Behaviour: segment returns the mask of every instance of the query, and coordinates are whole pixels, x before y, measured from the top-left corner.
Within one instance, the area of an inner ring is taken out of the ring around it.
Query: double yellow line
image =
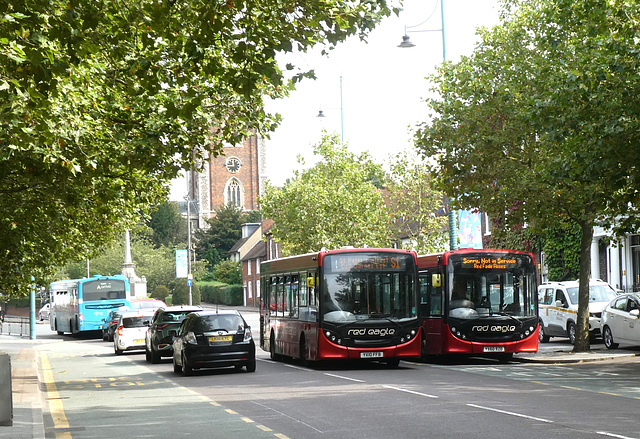
[[[47,395],[47,399],[49,406],[49,410],[52,417],[55,430],[69,430],[69,423],[66,417],[62,401],[58,392],[51,367],[47,355],[43,353],[40,354],[44,382],[46,386]],[[56,439],[71,439],[72,437],[70,431],[64,431],[56,434]]]

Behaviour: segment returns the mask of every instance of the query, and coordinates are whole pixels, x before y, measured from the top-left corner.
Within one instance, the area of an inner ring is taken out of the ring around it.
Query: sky
[[[271,184],[279,186],[292,176],[295,169],[301,169],[297,159],[298,154],[305,158],[306,167],[314,165],[313,145],[319,143],[323,129],[342,136],[350,151],[356,153],[369,151],[376,162],[383,164],[393,155],[412,148],[412,129],[420,122],[428,120],[428,109],[423,99],[429,94],[430,84],[426,78],[443,60],[440,6],[439,0],[405,0],[401,14],[384,19],[363,43],[356,36],[342,43],[327,56],[322,56],[319,49],[305,54],[290,54],[279,61],[297,64],[303,69],[314,69],[317,80],[303,79],[289,97],[280,100],[267,102],[267,111],[281,113],[283,121],[265,142],[266,150],[266,175]],[[499,0],[444,0],[446,59],[456,62],[463,55],[471,55],[478,39],[475,33],[478,26],[491,27],[499,23]],[[172,188],[171,200],[182,199],[186,188],[185,180],[181,179]],[[416,46],[412,48],[398,48],[406,27],[411,40]],[[324,119],[316,116],[321,109],[325,115]]]

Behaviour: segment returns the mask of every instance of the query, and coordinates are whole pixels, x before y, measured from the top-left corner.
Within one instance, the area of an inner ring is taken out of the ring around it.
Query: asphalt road
[[[111,344],[98,339],[74,338],[52,334],[63,342],[42,344],[39,349],[44,376],[48,381],[46,393],[50,408],[45,425],[48,437],[100,438],[121,437],[274,438],[436,438],[510,438],[524,434],[528,438],[640,438],[637,417],[640,407],[640,364],[635,357],[619,361],[558,365],[523,363],[501,364],[487,360],[471,359],[432,363],[404,362],[395,370],[378,363],[334,364],[306,367],[295,361],[274,362],[259,348],[256,373],[231,370],[204,370],[186,378],[173,373],[170,358],[157,365],[147,364],[143,353],[129,353],[116,357]],[[258,335],[257,314],[247,313],[246,317],[254,328],[254,339]]]

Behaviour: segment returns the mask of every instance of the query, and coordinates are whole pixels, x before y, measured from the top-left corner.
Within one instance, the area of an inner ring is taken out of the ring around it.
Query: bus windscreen
[[[325,322],[344,323],[372,319],[407,319],[416,317],[416,309],[412,292],[415,287],[414,268],[414,260],[411,255],[361,253],[344,255],[328,255],[324,258],[323,317]]]
[[[126,299],[126,286],[124,280],[115,280],[99,280],[84,282],[82,285],[82,296],[83,302],[97,301],[102,300]]]

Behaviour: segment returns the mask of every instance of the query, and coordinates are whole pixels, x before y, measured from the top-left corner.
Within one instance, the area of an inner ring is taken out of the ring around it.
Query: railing
[[[0,321],[0,334],[5,335],[9,335],[30,336],[30,321],[29,317],[11,316],[5,316],[4,321]]]

